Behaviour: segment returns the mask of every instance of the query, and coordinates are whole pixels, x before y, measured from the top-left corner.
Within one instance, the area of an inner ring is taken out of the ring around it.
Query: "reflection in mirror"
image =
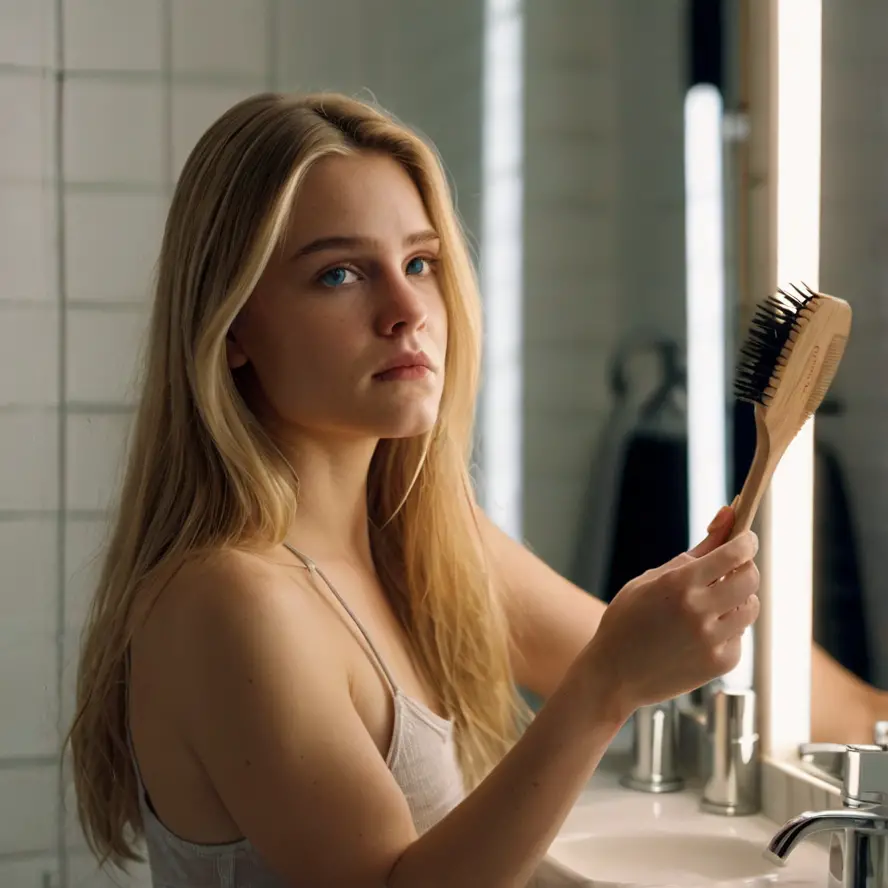
[[[888,28],[888,7],[880,3],[844,3],[828,0],[823,5],[823,53],[821,290],[847,298],[854,310],[854,325],[848,349],[830,397],[815,425],[815,554],[813,600],[813,638],[841,667],[829,669],[827,657],[816,654],[812,678],[813,741],[872,743],[877,737],[877,723],[888,715],[888,598],[884,593],[888,554],[884,541],[888,512],[888,478],[884,442],[888,411],[884,383],[886,274],[884,241],[888,216],[888,182],[885,159],[888,154],[888,119],[883,112],[888,94],[883,36]]]

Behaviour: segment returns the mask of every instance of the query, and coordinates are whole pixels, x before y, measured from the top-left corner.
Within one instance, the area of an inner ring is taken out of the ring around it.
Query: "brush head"
[[[782,368],[786,365],[794,342],[816,305],[816,300],[823,297],[806,286],[802,288],[791,285],[792,292],[779,288],[776,294],[770,295],[757,306],[746,341],[741,349],[734,385],[735,395],[740,400],[768,407],[776,391]]]

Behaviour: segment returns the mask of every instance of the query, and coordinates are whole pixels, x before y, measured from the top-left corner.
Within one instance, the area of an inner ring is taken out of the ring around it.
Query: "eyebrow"
[[[308,255],[333,249],[364,248],[372,246],[378,243],[375,239],[367,237],[351,236],[331,236],[317,239],[298,249],[292,256],[292,261],[296,261]],[[441,240],[439,234],[430,228],[407,236],[404,241],[404,246],[409,247]]]

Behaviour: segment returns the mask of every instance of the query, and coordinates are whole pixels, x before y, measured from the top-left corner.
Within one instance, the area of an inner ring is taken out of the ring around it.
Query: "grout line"
[[[0,76],[54,76],[55,70],[50,66],[27,65],[12,63],[0,63]]]
[[[61,183],[63,188],[67,193],[76,194],[105,194],[144,195],[167,195],[167,184],[165,180],[153,182],[147,181],[107,180],[75,181],[69,180]]]
[[[9,522],[20,522],[42,520],[58,522],[60,513],[66,523],[89,521],[103,522],[108,518],[108,510],[100,509],[91,510],[75,509],[68,509],[66,513],[61,513],[59,509],[38,509],[34,510],[20,509],[0,509],[0,523]]]
[[[58,734],[60,743],[64,732],[63,715],[65,711],[64,636],[67,617],[65,605],[66,553],[65,537],[67,505],[67,414],[65,405],[67,390],[66,240],[65,215],[64,166],[65,135],[64,131],[65,89],[64,18],[63,0],[55,0],[54,11],[56,29],[55,42],[55,150],[54,163],[55,183],[57,275],[57,296],[59,301],[58,426],[58,487],[57,558],[56,663]],[[59,762],[58,769],[56,821],[59,888],[67,888],[69,880],[66,840],[65,791],[65,768],[63,762]]]
[[[0,771],[17,770],[28,768],[41,768],[51,766],[57,766],[59,762],[59,757],[55,754],[43,754],[39,755],[24,755],[0,757]]]
[[[123,84],[155,84],[163,86],[168,79],[173,86],[182,87],[235,88],[263,87],[264,76],[245,74],[217,72],[195,73],[174,73],[171,69],[171,52],[167,54],[165,45],[163,69],[142,71],[121,69],[69,70],[65,72],[67,80],[74,82],[90,81]],[[171,16],[165,16],[165,32],[170,33]]]
[[[163,190],[166,196],[171,200],[175,185],[175,161],[174,138],[173,101],[173,23],[172,0],[162,0],[162,62],[164,117],[164,177]]]
[[[135,402],[99,402],[77,401],[68,400],[53,404],[18,404],[14,403],[0,404],[0,416],[19,415],[41,415],[56,416],[63,409],[68,417],[77,416],[93,417],[98,416],[113,416],[118,415],[129,416],[134,414],[137,406]]]
[[[266,89],[273,92],[280,88],[280,80],[277,32],[279,27],[279,9],[278,0],[266,0]]]

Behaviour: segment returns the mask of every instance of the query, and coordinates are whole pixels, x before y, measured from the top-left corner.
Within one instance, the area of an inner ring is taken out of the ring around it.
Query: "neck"
[[[367,481],[370,464],[377,442],[371,439],[329,442],[303,439],[282,449],[299,478],[298,506],[286,541],[318,561],[345,560],[367,565],[372,563],[367,508]]]

